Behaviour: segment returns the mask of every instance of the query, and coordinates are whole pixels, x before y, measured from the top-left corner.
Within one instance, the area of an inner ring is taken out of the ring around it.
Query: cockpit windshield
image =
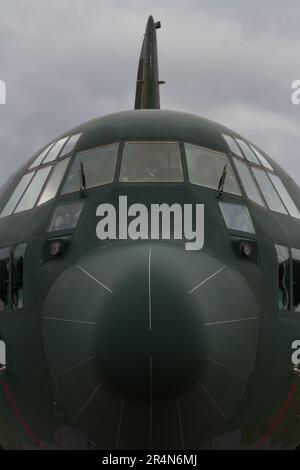
[[[223,152],[203,147],[197,144],[171,141],[122,141],[91,148],[77,152],[73,150],[82,134],[78,133],[61,139],[41,152],[27,169],[10,194],[8,200],[1,199],[0,218],[41,206],[55,198],[57,194],[63,195],[74,193],[85,195],[86,190],[118,182],[127,185],[155,183],[186,183],[216,191],[219,198],[224,193],[242,197],[247,196],[249,200],[256,203],[266,209],[300,219],[300,212],[289,193],[284,181],[282,181],[262,154],[251,144],[228,135],[223,136],[228,146],[228,151]]]
[[[183,182],[183,176],[179,146],[177,143],[133,142],[125,144],[120,175],[120,182]]]

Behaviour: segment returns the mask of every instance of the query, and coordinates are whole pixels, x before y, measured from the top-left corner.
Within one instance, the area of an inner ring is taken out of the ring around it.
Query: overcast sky
[[[291,103],[291,82],[300,78],[300,0],[279,1],[275,0],[183,0],[30,0],[0,0],[0,79],[7,83],[7,105],[0,105],[0,129],[1,163],[0,184],[23,162],[30,158],[34,152],[61,133],[91,118],[133,107],[138,58],[147,19],[150,13],[163,24],[158,33],[160,78],[168,83],[161,88],[161,108],[191,112],[217,121],[235,130],[256,143],[274,158],[300,183],[300,107]]]

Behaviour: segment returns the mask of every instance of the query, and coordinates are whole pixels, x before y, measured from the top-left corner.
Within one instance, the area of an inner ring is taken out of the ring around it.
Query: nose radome
[[[195,253],[185,251],[181,246],[167,243],[123,243],[92,253],[64,272],[53,286],[44,305],[43,318],[43,329],[46,353],[52,377],[59,395],[69,415],[91,440],[101,447],[139,448],[196,448],[217,435],[239,405],[244,394],[256,354],[259,321],[256,302],[244,278],[237,272],[214,257],[203,252]]]
[[[151,393],[153,399],[174,397],[191,386],[201,372],[205,348],[205,340],[201,318],[194,298],[188,295],[188,284],[181,276],[179,268],[172,260],[172,251],[168,254],[152,247],[136,250],[126,255],[121,267],[119,279],[114,284],[113,295],[106,295],[100,317],[97,351],[97,364],[102,376],[116,391],[129,398],[133,397],[138,400],[147,400]]]

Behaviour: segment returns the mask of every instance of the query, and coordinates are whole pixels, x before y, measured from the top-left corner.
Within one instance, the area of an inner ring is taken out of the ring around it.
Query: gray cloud
[[[300,34],[297,22],[300,11],[300,3],[292,0],[287,5],[275,0],[252,1],[230,0],[223,2],[215,0],[157,1],[150,2],[139,0],[28,0],[21,1],[2,2],[0,9],[0,78],[7,82],[7,105],[0,105],[1,184],[17,166],[29,158],[37,149],[62,132],[93,117],[124,109],[130,109],[133,105],[137,63],[146,21],[149,14],[162,21],[163,28],[159,32],[160,76],[168,84],[161,89],[162,107],[192,112],[218,121],[251,139],[273,157],[300,183],[298,126],[300,118],[300,107],[291,104],[291,81],[300,78]]]

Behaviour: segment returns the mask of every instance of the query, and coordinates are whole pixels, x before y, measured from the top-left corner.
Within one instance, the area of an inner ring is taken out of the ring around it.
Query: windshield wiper
[[[221,177],[219,181],[218,190],[217,198],[222,198],[224,189],[224,186],[227,174],[227,164],[225,164]]]
[[[80,180],[80,193],[81,197],[85,197],[86,195],[86,179],[84,170],[84,166],[82,162],[80,162],[79,176]]]

